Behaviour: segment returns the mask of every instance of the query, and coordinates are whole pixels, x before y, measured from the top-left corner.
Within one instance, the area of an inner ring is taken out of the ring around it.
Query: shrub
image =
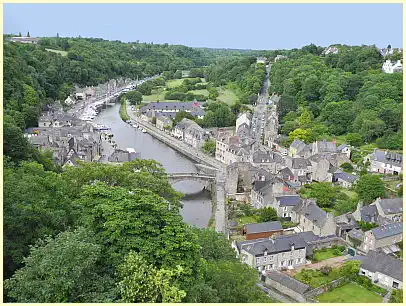
[[[328,275],[332,270],[333,269],[329,266],[324,266],[320,268],[320,272],[324,274],[324,275]]]

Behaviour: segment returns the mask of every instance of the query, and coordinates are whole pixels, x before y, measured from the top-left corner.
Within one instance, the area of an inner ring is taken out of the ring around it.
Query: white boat
[[[144,129],[141,130],[143,131],[141,132],[146,133],[146,130]]]

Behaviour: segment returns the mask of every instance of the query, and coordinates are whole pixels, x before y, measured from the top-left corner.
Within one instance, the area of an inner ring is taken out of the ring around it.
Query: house
[[[361,245],[364,240],[364,232],[360,229],[358,229],[354,228],[347,232],[345,239],[348,244],[355,248],[357,248]]]
[[[344,172],[335,172],[333,175],[332,181],[345,188],[349,188],[358,180],[358,176],[354,175]]]
[[[149,111],[154,111],[157,113],[161,113],[166,115],[170,115],[170,117],[174,117],[177,112],[184,111],[189,113],[195,117],[200,118],[198,119],[203,119],[205,112],[203,109],[204,102],[153,102],[145,105],[140,108],[140,113],[145,113]]]
[[[370,223],[375,223],[379,225],[382,225],[391,223],[393,222],[389,220],[391,219],[386,219],[380,215],[379,216],[378,210],[375,204],[376,203],[373,203],[369,205],[362,206],[362,203],[358,203],[357,208],[352,214],[356,221],[360,221]]]
[[[172,135],[177,138],[183,140],[185,139],[185,132],[188,127],[196,123],[190,119],[184,118],[178,123],[177,123],[172,132]]]
[[[206,136],[205,130],[198,125],[198,124],[193,121],[192,121],[185,127],[184,134],[184,142],[190,145],[195,148],[201,148],[205,142]]]
[[[76,102],[75,100],[70,97],[72,96],[68,96],[64,101],[65,104],[70,105],[75,104]]]
[[[248,125],[245,123],[244,123],[240,125],[237,130],[236,133],[237,136],[242,138],[246,137],[250,137],[250,133],[251,131],[249,125]]]
[[[292,235],[284,235],[273,238],[262,238],[253,240],[238,242],[234,241],[232,245],[241,261],[261,272],[285,269],[290,268],[296,268],[305,264],[306,264],[306,243],[302,236],[297,234]]]
[[[325,50],[324,49],[322,53],[323,55],[334,54],[338,54],[339,52],[338,48],[337,48],[333,46],[331,46],[327,47]]]
[[[280,171],[284,164],[284,160],[283,160],[282,156],[277,153],[273,152],[265,152],[260,150],[253,152],[252,162],[254,165],[259,166],[265,168],[269,171],[274,174],[278,173]]]
[[[312,155],[318,154],[321,153],[337,153],[337,149],[336,144],[335,142],[329,142],[325,140],[321,141],[316,141],[312,143]]]
[[[350,159],[351,155],[351,147],[349,145],[345,144],[341,144],[341,145],[337,147],[337,151],[338,153],[342,153],[346,154],[347,158]]]
[[[353,215],[350,213],[345,213],[334,218],[334,222],[336,225],[336,235],[345,239],[348,233],[349,232],[354,229],[359,229],[360,227],[358,223],[355,219]]]
[[[52,125],[52,121],[53,121],[51,116],[49,115],[43,115],[39,117],[38,122],[38,126],[41,127],[50,127]]]
[[[39,42],[40,38],[30,37],[12,37],[8,39],[10,40],[8,41],[21,43],[28,44],[37,44]]]
[[[277,212],[278,217],[289,219],[291,219],[292,210],[298,205],[300,204],[302,200],[299,195],[281,195],[283,196],[279,196],[275,197],[275,201],[273,205],[272,206]]]
[[[239,115],[236,120],[236,126],[235,130],[237,134],[239,128],[242,124],[246,124],[249,128],[251,124],[251,121],[252,117],[251,113],[247,112],[246,112],[239,114]]]
[[[295,279],[284,273],[277,271],[271,271],[265,273],[264,278],[265,276],[265,284],[271,287],[276,289],[277,291],[282,292],[286,295],[301,303],[308,303],[304,296],[307,292],[311,290],[311,287]]]
[[[310,160],[305,158],[297,157],[293,158],[288,156],[285,159],[285,166],[286,166],[290,169],[293,174],[293,178],[292,182],[298,182],[302,185],[306,184],[311,182],[312,164]]]
[[[374,152],[366,157],[364,161],[370,161],[369,171],[387,174],[400,175],[398,174],[403,173],[403,158],[402,154],[385,151],[374,149]]]
[[[252,153],[254,148],[255,140],[248,137],[231,136],[225,135],[217,138],[216,145],[216,151],[215,158],[220,161],[226,164],[226,165],[230,165],[236,162],[252,162]]]
[[[367,252],[371,250],[376,250],[381,249],[385,252],[392,250],[399,249],[394,245],[400,242],[403,238],[403,223],[397,222],[398,223],[393,223],[380,226],[372,229],[366,232],[363,243],[361,247],[364,252]]]
[[[375,202],[371,204],[375,204],[378,213],[381,217],[391,221],[392,222],[402,222],[403,220],[403,198],[384,199],[378,198],[377,198]]]
[[[312,154],[312,150],[311,146],[306,144],[302,141],[298,139],[295,139],[289,147],[288,156],[293,157],[298,157],[307,158],[311,156]]]
[[[245,224],[243,227],[242,231],[242,235],[245,235],[245,239],[247,240],[251,240],[261,238],[265,238],[282,234],[283,230],[282,226],[280,222],[281,221],[269,221],[271,222],[255,223]]]
[[[116,149],[115,150],[108,158],[108,162],[113,163],[118,163],[129,162],[138,158],[140,158],[140,154],[135,152],[136,151],[131,152],[126,150]]]
[[[332,182],[333,180],[333,174],[338,169],[333,166],[330,161],[330,156],[325,154],[317,154],[310,157],[309,160],[311,164],[311,178],[313,181],[320,182]]]
[[[366,256],[360,257],[361,264],[359,274],[366,276],[375,284],[379,286],[383,287],[387,289],[403,289],[403,261],[388,255],[374,251],[369,251]]]
[[[283,59],[287,59],[289,57],[281,55],[277,55],[274,60],[274,62],[276,62]]]
[[[390,60],[386,60],[383,64],[382,67],[382,71],[385,73],[389,73],[389,74],[397,72],[402,72],[403,70],[403,66],[401,62],[401,60],[397,60],[397,62],[396,63],[392,63]]]
[[[299,223],[298,227],[303,231],[312,231],[315,235],[322,236],[334,235],[336,231],[336,226],[333,214],[326,212],[316,205],[315,201],[311,199],[307,199],[302,201],[296,206],[292,210],[291,221]]]
[[[75,99],[78,100],[84,100],[85,98],[85,94],[83,93],[75,93]]]
[[[251,206],[258,209],[272,206],[277,196],[288,195],[293,195],[297,193],[294,190],[288,187],[286,183],[278,177],[275,176],[269,180],[265,181],[255,181],[252,188],[251,193]]]
[[[161,130],[165,130],[167,128],[172,128],[172,120],[168,117],[163,115],[156,117],[156,127]]]
[[[141,120],[151,123],[154,117],[156,117],[157,113],[156,115],[155,111],[151,110],[144,113],[141,113],[140,116]]]
[[[256,63],[260,63],[265,64],[265,63],[267,59],[264,57],[257,57],[256,62]]]
[[[295,181],[295,176],[292,171],[289,167],[285,167],[280,170],[279,171],[277,175],[283,180],[286,181]]]

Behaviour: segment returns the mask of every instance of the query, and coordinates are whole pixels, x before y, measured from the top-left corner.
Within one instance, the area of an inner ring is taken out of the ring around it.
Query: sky
[[[394,47],[402,47],[402,4],[236,4],[75,4],[4,4],[3,18],[4,32],[25,35],[29,30],[31,37],[56,36],[57,32],[62,37],[95,37],[111,40],[180,44],[195,47],[270,50],[300,48],[311,43],[321,46],[327,46],[331,44],[370,45],[374,44],[378,47],[385,47],[390,44]]]

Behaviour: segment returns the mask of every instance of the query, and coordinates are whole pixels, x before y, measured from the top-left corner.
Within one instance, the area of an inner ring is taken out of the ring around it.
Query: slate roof
[[[333,174],[334,179],[340,179],[350,183],[354,183],[358,178],[357,176],[344,172],[337,172]]]
[[[294,175],[293,172],[287,167],[284,168],[279,171],[279,174],[283,175],[281,176],[285,178],[286,178],[295,176]]]
[[[380,239],[400,234],[403,232],[403,223],[401,222],[398,222],[394,223],[388,224],[372,229],[371,230],[376,239]]]
[[[295,139],[292,143],[290,147],[291,147],[297,150],[302,149],[307,145],[302,141],[298,139]]]
[[[325,140],[321,141],[316,141],[314,145],[318,147],[318,151],[319,153],[324,152],[328,152],[335,153],[337,150],[336,144],[333,142],[329,142]]]
[[[377,221],[378,213],[376,206],[377,205],[372,204],[370,205],[368,205],[361,207],[360,211],[361,215],[361,221],[368,222],[375,222]]]
[[[358,229],[353,229],[351,230],[346,234],[350,237],[354,239],[356,239],[360,241],[363,241],[364,239],[364,232],[362,230]]]
[[[309,286],[291,277],[284,273],[282,273],[278,271],[271,271],[273,272],[268,272],[265,276],[272,280],[273,280],[290,289],[300,294],[303,294],[309,290],[310,288]]]
[[[401,166],[403,165],[403,158],[402,154],[390,152],[386,152],[381,150],[375,150],[372,154],[372,159],[383,163],[388,163],[392,165]]]
[[[347,147],[348,147],[348,145],[344,143],[345,144],[341,144],[341,145],[337,147],[337,151],[341,151]]]
[[[319,227],[322,227],[325,223],[327,219],[327,213],[319,207],[316,204],[314,200],[310,199],[305,199],[307,200],[304,200],[298,205],[294,208],[293,209],[297,214],[302,215],[306,218],[313,222],[313,223]]]
[[[295,169],[303,169],[308,167],[306,166],[311,166],[311,164],[307,159],[301,158],[292,158],[292,168]]]
[[[283,158],[279,155],[275,153],[271,152],[256,151],[253,155],[253,162],[256,163],[273,163],[271,162],[281,163],[283,162]]]
[[[277,201],[281,202],[280,203],[279,206],[281,207],[290,206],[294,206],[298,205],[301,201],[301,199],[299,195],[284,195],[286,196],[282,196],[276,197]]]
[[[247,234],[260,233],[276,231],[278,231],[282,230],[282,226],[280,222],[281,221],[269,221],[271,222],[257,223],[253,223],[247,224],[245,225],[245,229]]]
[[[140,110],[143,114],[144,113],[150,110],[161,111],[171,111],[175,112],[179,110],[180,111],[188,111],[194,116],[204,116],[205,112],[202,108],[202,106],[206,103],[204,102],[153,102],[141,107]]]
[[[402,213],[403,211],[403,198],[395,198],[393,199],[380,199],[379,202],[380,205],[385,214],[395,214]]]
[[[367,255],[362,259],[361,268],[362,268],[371,272],[378,272],[391,277],[397,280],[403,281],[403,265],[402,261],[388,255],[374,251],[369,251]]]
[[[135,152],[130,152],[117,149],[119,150],[115,150],[115,151],[108,159],[109,162],[128,162],[134,160],[139,157],[139,154]]]
[[[306,243],[302,236],[296,234],[292,234],[294,235],[279,236],[275,238],[266,238],[251,240],[249,241],[237,242],[237,248],[242,249],[255,256],[263,256],[265,251],[269,254],[274,254],[282,252],[290,251],[293,244],[296,249],[302,249],[306,247]]]

